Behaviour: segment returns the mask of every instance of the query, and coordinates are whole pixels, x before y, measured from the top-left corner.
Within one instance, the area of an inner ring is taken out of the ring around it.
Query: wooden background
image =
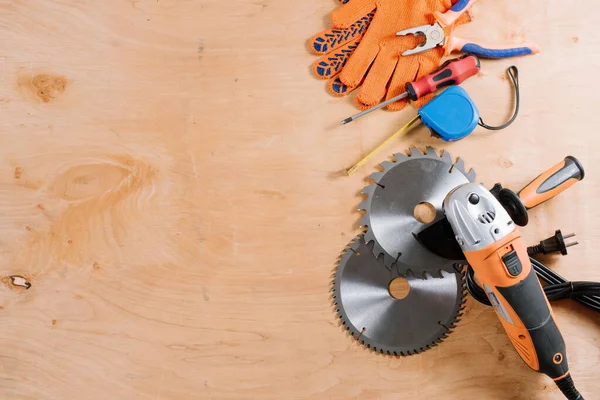
[[[469,300],[463,321],[444,344],[421,355],[398,359],[376,355],[360,347],[341,330],[329,302],[329,279],[337,255],[358,232],[360,191],[377,162],[412,145],[435,145],[463,158],[489,186],[498,180],[515,190],[570,153],[587,166],[587,178],[559,198],[534,210],[524,236],[533,243],[560,229],[576,232],[580,244],[567,257],[548,260],[553,269],[573,280],[600,280],[599,129],[600,39],[596,26],[600,3],[592,0],[560,1],[482,1],[474,7],[475,22],[456,31],[458,35],[498,43],[538,42],[543,53],[510,61],[483,61],[481,76],[464,83],[488,123],[500,122],[509,115],[512,91],[504,72],[513,61],[520,69],[522,108],[518,121],[507,130],[493,134],[479,129],[465,140],[451,145],[431,138],[425,128],[416,129],[350,179],[339,173],[415,114],[414,108],[399,113],[381,112],[342,128],[337,121],[355,112],[351,99],[332,98],[309,70],[315,57],[306,51],[306,38],[329,26],[328,13],[336,7],[334,0],[131,0],[0,0],[0,277],[0,397],[4,399],[287,399],[291,398],[372,399],[562,399],[550,380],[529,370],[517,357],[491,310]],[[600,397],[600,320],[598,315],[566,300],[554,307],[567,343],[573,377],[588,400]],[[21,275],[32,284],[26,290],[21,280],[8,277]]]

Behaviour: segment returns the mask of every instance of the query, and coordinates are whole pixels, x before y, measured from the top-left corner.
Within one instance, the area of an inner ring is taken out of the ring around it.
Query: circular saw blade
[[[359,209],[367,211],[360,221],[362,226],[368,227],[365,238],[366,243],[374,242],[373,253],[376,257],[383,253],[383,263],[389,267],[398,262],[408,267],[415,273],[431,272],[441,269],[447,272],[453,272],[454,261],[443,258],[430,251],[417,240],[417,234],[432,224],[445,217],[442,208],[444,198],[453,189],[463,184],[474,181],[476,174],[472,169],[467,173],[464,167],[464,162],[459,158],[454,164],[449,153],[444,151],[440,157],[432,147],[427,147],[425,154],[415,148],[410,148],[410,156],[395,153],[396,162],[387,161],[381,164],[385,171],[374,173],[369,177],[376,182],[364,188],[362,193],[369,196],[360,204]],[[421,203],[430,203],[435,209],[435,219],[427,224],[419,222],[414,215],[415,207]]]
[[[395,268],[387,268],[380,259],[376,259],[361,233],[342,253],[332,286],[335,309],[346,330],[363,345],[380,353],[398,356],[420,353],[438,344],[450,333],[461,315],[466,294],[462,272],[449,273],[441,270],[434,276],[426,273],[422,278],[416,276],[409,271],[404,276]],[[389,289],[390,282],[399,276],[406,279],[410,288],[407,296],[400,300],[393,297]]]

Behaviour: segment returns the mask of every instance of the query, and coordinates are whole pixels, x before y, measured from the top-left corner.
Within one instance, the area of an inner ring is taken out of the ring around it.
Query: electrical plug
[[[528,254],[531,257],[542,254],[544,255],[559,252],[563,255],[567,255],[567,248],[578,244],[577,240],[568,244],[564,240],[575,236],[574,232],[566,235],[562,234],[561,230],[556,230],[554,235],[546,239],[541,241],[538,245],[531,246],[527,248]]]

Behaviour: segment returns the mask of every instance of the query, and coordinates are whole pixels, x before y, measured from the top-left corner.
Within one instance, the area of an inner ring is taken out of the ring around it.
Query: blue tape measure
[[[428,127],[434,135],[445,141],[451,142],[459,140],[467,136],[474,130],[478,123],[480,117],[479,112],[476,106],[465,90],[459,86],[452,86],[447,89],[421,108],[418,112],[424,125]]]

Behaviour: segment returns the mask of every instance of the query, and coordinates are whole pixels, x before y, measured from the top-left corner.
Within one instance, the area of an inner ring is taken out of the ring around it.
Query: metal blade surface
[[[424,351],[440,342],[452,330],[459,318],[466,293],[461,272],[448,273],[441,271],[433,275],[429,274],[419,277],[409,271],[405,276],[399,272],[401,268],[387,268],[382,262],[374,257],[372,251],[365,242],[363,235],[359,235],[350,245],[342,255],[333,282],[332,292],[337,313],[348,332],[362,344],[377,352],[393,355],[409,355]],[[400,300],[391,296],[389,289],[390,282],[397,277],[404,277],[411,288],[408,295]]]
[[[424,272],[434,272],[441,269],[447,272],[453,272],[454,260],[449,260],[433,253],[420,243],[417,237],[422,230],[444,218],[442,203],[447,194],[456,187],[475,180],[475,173],[472,169],[468,174],[464,169],[464,162],[460,159],[454,164],[449,153],[445,152],[440,156],[433,148],[428,148],[424,154],[415,148],[410,148],[411,155],[396,154],[397,161],[383,164],[384,172],[373,174],[371,178],[377,183],[367,187],[362,191],[369,196],[359,207],[367,211],[361,220],[361,225],[368,227],[365,238],[367,243],[374,242],[373,253],[376,257],[382,254],[384,263],[387,267],[398,261],[418,275]],[[435,218],[429,223],[419,222],[414,215],[415,207],[421,203],[430,203],[435,209]]]

